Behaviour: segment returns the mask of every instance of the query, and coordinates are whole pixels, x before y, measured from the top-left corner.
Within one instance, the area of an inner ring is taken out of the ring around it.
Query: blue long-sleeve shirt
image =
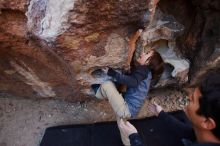
[[[144,100],[147,96],[149,90],[152,77],[152,75],[150,69],[145,65],[139,65],[133,70],[132,71],[130,75],[127,75],[119,73],[111,69],[108,71],[108,75],[112,76],[116,81],[118,83],[126,85],[128,87],[126,91],[123,96],[128,106],[129,110],[131,114],[131,117],[135,117],[138,113],[144,102]]]
[[[128,87],[137,87],[140,83],[140,82],[146,78],[147,78],[149,70],[149,68],[145,65],[139,65],[137,66],[133,69],[132,69],[130,74],[124,74],[117,72],[114,70],[110,68],[111,69],[109,69],[107,74],[115,79],[117,83],[125,85]]]

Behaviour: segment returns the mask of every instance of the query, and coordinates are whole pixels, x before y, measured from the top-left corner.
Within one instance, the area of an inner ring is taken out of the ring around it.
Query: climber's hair
[[[151,70],[152,74],[152,78],[154,79],[158,79],[163,72],[164,70],[164,62],[161,56],[156,50],[152,49],[149,51],[153,51],[153,53],[151,57],[149,59],[148,65]]]

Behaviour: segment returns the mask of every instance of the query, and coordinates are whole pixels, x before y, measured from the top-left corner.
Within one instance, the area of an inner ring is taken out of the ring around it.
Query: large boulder
[[[109,66],[117,68],[122,68],[126,60],[127,42],[126,37],[133,33],[136,29],[133,23],[136,25],[148,8],[148,4],[145,0],[131,1],[91,1],[71,0],[67,1],[37,0],[26,0],[9,2],[5,0],[0,1],[0,42],[1,46],[0,53],[0,92],[28,98],[46,98],[50,97],[66,99],[76,101],[83,101],[87,99],[86,93],[90,87],[91,83],[95,83],[100,77],[93,74],[96,70],[104,66]]]
[[[128,41],[130,36],[141,26],[146,28],[139,41],[135,54],[136,58],[141,49],[137,49],[153,47],[159,51],[166,62],[168,75],[167,73],[164,78],[169,77],[174,78],[177,85],[186,82],[188,78],[189,62],[192,67],[190,69],[190,77],[194,76],[199,68],[205,68],[209,63],[218,62],[219,52],[219,1],[214,1],[204,0],[201,2],[194,0],[190,1],[180,0],[173,1],[169,0],[161,0],[158,4],[158,0],[139,0],[135,1],[129,0],[125,1],[91,0],[93,1],[81,0],[16,0],[12,1],[0,0],[0,7],[0,93],[9,94],[22,97],[33,98],[47,98],[49,97],[75,101],[85,101],[91,94],[90,85],[94,83],[100,83],[108,78],[102,74],[100,69],[107,66],[115,68],[123,69],[126,64],[128,56]]]

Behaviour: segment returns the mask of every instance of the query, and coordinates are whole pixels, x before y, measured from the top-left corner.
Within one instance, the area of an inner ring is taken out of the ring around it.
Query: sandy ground
[[[20,99],[13,97],[2,95],[0,95],[0,146],[37,146],[39,145],[45,130],[48,127],[60,125],[73,124],[92,123],[104,121],[110,121],[115,120],[114,114],[107,100],[98,100],[94,98],[87,102],[83,103],[71,103],[66,101],[54,100],[40,100]],[[147,105],[153,100],[157,102],[167,111],[173,111],[181,108],[179,103],[179,99],[183,96],[180,92],[174,89],[158,89],[153,91],[149,95],[151,101],[149,99],[145,101],[145,103],[138,117],[138,118],[142,118],[148,116],[153,116],[147,109]]]

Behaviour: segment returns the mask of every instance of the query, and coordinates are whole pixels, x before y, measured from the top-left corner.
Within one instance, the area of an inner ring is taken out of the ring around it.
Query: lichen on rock
[[[68,22],[68,12],[73,9],[74,5],[74,0],[56,0],[58,1],[52,0],[31,0],[28,8],[28,12],[26,13],[28,20],[28,25],[29,31],[33,33],[41,38],[46,40],[49,41],[54,41],[58,35],[62,34],[67,29],[71,26]]]

